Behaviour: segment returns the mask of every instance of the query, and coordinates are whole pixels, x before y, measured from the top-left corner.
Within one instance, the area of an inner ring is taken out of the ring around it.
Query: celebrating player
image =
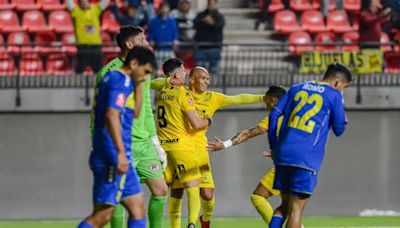
[[[280,191],[273,189],[273,183],[275,175],[275,169],[271,168],[260,181],[256,188],[253,192],[250,198],[253,205],[264,221],[269,224],[272,218],[274,211],[272,207],[266,199],[272,196],[280,196]],[[242,143],[256,136],[261,135],[267,132],[268,130],[269,117],[268,116],[261,120],[256,127],[246,130],[244,130],[235,135],[232,139],[225,141],[224,142],[217,138],[215,142],[209,143],[209,150],[213,152],[228,148]],[[277,104],[279,100],[286,92],[283,88],[276,86],[271,86],[266,93],[264,100],[268,111],[271,111],[273,107]],[[282,117],[280,120],[282,121]]]
[[[203,117],[208,116],[212,117],[217,110],[227,107],[238,105],[260,103],[264,100],[262,95],[241,94],[234,96],[227,96],[223,94],[211,91],[208,91],[208,87],[210,78],[208,71],[202,67],[194,67],[190,73],[189,87],[189,91],[193,97],[197,114],[198,116]],[[193,132],[193,141],[199,157],[200,164],[205,164],[200,167],[201,174],[200,189],[200,193],[202,200],[203,213],[200,219],[203,228],[209,226],[215,203],[214,192],[214,184],[207,149],[207,135],[206,137],[207,128],[199,130]],[[169,211],[171,224],[171,228],[177,228],[181,226],[181,210],[183,191],[183,186],[179,180],[175,180],[172,186],[171,196],[169,206]],[[152,81],[152,88],[158,90],[170,82],[172,84],[176,81],[173,76],[172,78],[160,78]]]
[[[168,188],[165,182],[163,172],[163,167],[166,167],[166,155],[159,142],[154,122],[151,104],[150,87],[151,75],[149,74],[143,84],[143,104],[137,99],[140,97],[135,95],[135,108],[143,108],[139,115],[135,115],[135,119],[132,131],[132,149],[134,166],[136,169],[141,182],[147,185],[151,193],[148,208],[148,216],[150,228],[162,228],[164,221],[164,213],[168,190]],[[146,41],[143,29],[136,26],[122,26],[119,32],[116,36],[116,41],[121,50],[120,56],[112,60],[97,73],[95,82],[99,82],[107,72],[120,69],[129,51],[136,46],[147,46],[148,42]],[[124,215],[125,209],[119,205],[114,209],[111,224],[111,228],[123,228],[125,223]]]
[[[288,219],[286,226],[292,228],[300,228],[303,210],[313,192],[317,182],[317,177],[324,155],[325,148],[330,127],[337,137],[344,133],[347,120],[345,113],[343,98],[341,92],[351,83],[352,79],[350,71],[343,65],[336,63],[328,66],[326,73],[320,82],[315,81],[302,83],[292,86],[286,95],[282,97],[278,104],[274,107],[269,116],[269,129],[268,136],[276,169],[276,173],[274,181],[274,189],[280,190],[282,194],[282,208],[283,218],[274,215],[269,227],[281,227],[285,219]],[[278,120],[280,116],[284,117],[278,138],[277,133]]]
[[[165,172],[167,183],[171,183],[175,174],[184,185],[188,196],[189,216],[189,228],[195,227],[199,215],[200,209],[199,180],[201,176],[199,168],[198,153],[194,146],[191,130],[204,128],[211,124],[211,119],[206,116],[199,118],[196,114],[193,98],[189,91],[182,85],[172,85],[165,87],[159,93],[157,97],[156,107],[158,123],[157,128],[159,138],[162,146],[167,153],[168,159],[168,166]],[[186,75],[183,63],[180,59],[174,58],[166,61],[163,65],[163,70],[166,75],[175,77],[184,83]]]
[[[152,51],[145,47],[138,46],[129,51],[124,63],[120,70],[107,73],[98,85],[98,91],[96,94],[94,108],[94,123],[92,135],[92,141],[93,145],[89,163],[94,176],[93,193],[93,198],[94,208],[92,214],[79,224],[79,228],[102,227],[110,220],[114,207],[121,202],[129,212],[128,228],[146,227],[146,218],[145,213],[144,198],[136,171],[132,165],[131,142],[131,133],[134,116],[134,103],[132,94],[135,86],[145,81],[146,75],[151,73],[156,66],[156,60]]]

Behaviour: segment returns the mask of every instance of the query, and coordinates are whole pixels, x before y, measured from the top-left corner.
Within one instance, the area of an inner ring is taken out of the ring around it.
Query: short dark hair
[[[267,96],[274,97],[278,98],[279,99],[284,95],[286,94],[286,90],[283,88],[279,86],[272,85],[272,87],[271,85],[265,95]]]
[[[135,46],[133,49],[129,50],[128,54],[124,63],[125,66],[129,65],[130,62],[134,59],[136,59],[137,60],[139,65],[144,65],[149,64],[154,68],[152,69],[157,69],[157,66],[155,54],[154,55],[153,51],[146,47],[142,46]]]
[[[349,69],[345,66],[339,63],[333,63],[329,65],[325,74],[324,75],[323,79],[334,78],[336,78],[344,80],[348,82],[351,82],[352,80],[352,75]]]
[[[134,37],[144,32],[144,31],[141,27],[137,26],[128,25],[126,26],[121,26],[119,32],[116,34],[115,39],[117,43],[118,46],[120,47],[121,51],[126,49],[125,44],[125,43],[130,37]]]
[[[182,66],[183,65],[183,61],[179,58],[172,58],[170,59],[169,59],[163,63],[163,71],[165,75],[168,75],[176,69]]]

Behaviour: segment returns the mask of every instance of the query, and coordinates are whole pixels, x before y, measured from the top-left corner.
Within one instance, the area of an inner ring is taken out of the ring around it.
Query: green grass
[[[348,227],[360,227],[371,228],[396,227],[400,228],[400,217],[306,217],[304,221],[305,228],[321,228],[323,227],[328,228],[339,227],[343,228]],[[0,221],[0,228],[67,228],[76,227],[78,221],[68,220],[32,220],[20,221],[16,220],[14,221]],[[242,218],[238,219],[228,218],[226,219],[214,219],[212,225],[213,228],[265,228],[266,226],[259,218]],[[182,227],[185,227],[183,222]],[[169,226],[165,227],[169,228]]]

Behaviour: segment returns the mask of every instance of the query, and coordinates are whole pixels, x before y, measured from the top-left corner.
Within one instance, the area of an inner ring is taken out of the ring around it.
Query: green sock
[[[120,204],[114,208],[111,221],[111,228],[124,228],[125,226],[125,208]]]
[[[148,210],[149,227],[152,228],[163,228],[164,221],[165,205],[167,200],[167,196],[155,197],[157,196],[151,196],[149,203]]]

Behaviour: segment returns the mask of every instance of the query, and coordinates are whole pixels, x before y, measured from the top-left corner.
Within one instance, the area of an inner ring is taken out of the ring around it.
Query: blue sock
[[[128,222],[128,228],[146,228],[146,218],[142,218],[144,219],[137,219],[139,220],[133,219],[129,219]]]
[[[87,220],[83,220],[78,226],[77,228],[92,228],[94,227],[90,224],[85,221]]]
[[[282,228],[282,226],[284,222],[283,217],[280,215],[274,215],[271,220],[270,225],[269,223],[269,228]]]

